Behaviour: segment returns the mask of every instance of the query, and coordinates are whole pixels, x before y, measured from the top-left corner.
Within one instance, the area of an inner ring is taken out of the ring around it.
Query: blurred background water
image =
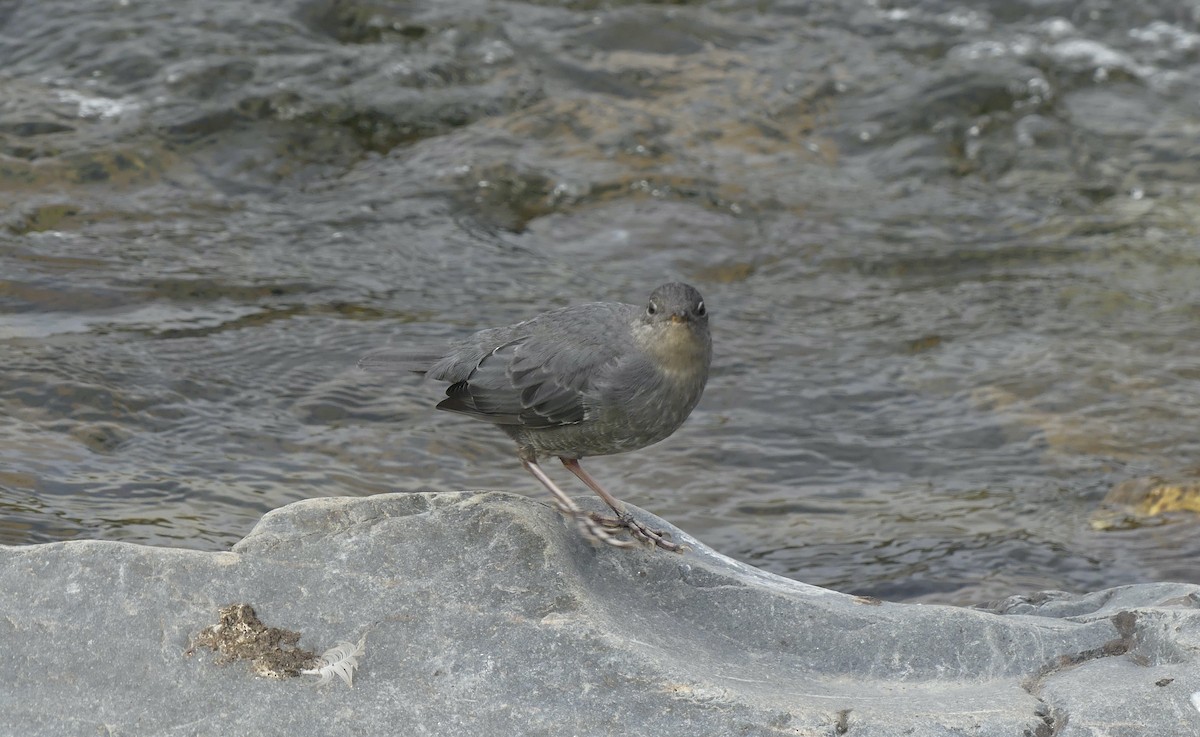
[[[814,584],[890,599],[966,603],[1045,588],[1079,591],[1148,580],[1200,581],[1194,500],[1200,455],[1200,3],[1177,0],[804,1],[624,2],[438,0],[0,0],[0,544],[94,538],[212,550],[230,547],[268,510],[306,497],[420,490],[503,489],[541,495],[500,432],[431,409],[440,392],[415,380],[360,375],[353,362],[370,349],[438,341],[570,303],[597,300],[641,302],[656,283],[683,278],[703,291],[713,317],[715,368],[702,404],[676,436],[647,450],[588,463],[610,488],[740,560]],[[1167,487],[1175,502],[1137,505]]]

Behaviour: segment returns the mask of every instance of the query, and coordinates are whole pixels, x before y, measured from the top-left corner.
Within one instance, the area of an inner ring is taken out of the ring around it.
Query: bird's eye
[[[648,306],[646,311],[648,315],[655,315],[658,311],[658,307],[654,302],[650,302]]]
[[[704,302],[700,301],[695,309],[695,313],[699,316],[705,316],[707,312]]]

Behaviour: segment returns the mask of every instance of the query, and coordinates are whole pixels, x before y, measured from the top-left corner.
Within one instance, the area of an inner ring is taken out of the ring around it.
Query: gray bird
[[[412,353],[386,351],[369,354],[359,361],[359,368],[372,371],[406,370],[451,383],[437,409],[458,412],[496,425],[515,441],[522,465],[550,491],[560,512],[577,522],[586,538],[620,547],[633,543],[615,536],[616,530],[627,529],[634,537],[675,552],[684,548],[666,539],[667,534],[640,523],[579,464],[583,457],[633,451],[663,440],[679,428],[703,395],[711,359],[711,343],[706,306],[698,291],[685,283],[670,283],[655,288],[644,307],[620,303],[589,303],[551,311],[514,325],[483,330],[438,352]],[[615,517],[583,512],[543,471],[537,460],[554,455],[613,510]]]

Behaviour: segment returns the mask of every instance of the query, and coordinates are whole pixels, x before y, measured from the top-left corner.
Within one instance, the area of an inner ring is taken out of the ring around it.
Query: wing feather
[[[427,364],[426,377],[449,382],[445,398],[436,407],[499,424],[543,428],[579,423],[587,418],[598,385],[622,357],[630,352],[627,325],[641,308],[611,303],[595,303],[556,310],[515,325],[483,330],[464,340]],[[414,362],[393,360],[389,363],[407,368]]]
[[[437,405],[439,409],[463,413],[498,424],[543,428],[578,423],[586,418],[589,408],[589,394],[597,377],[618,355],[613,349],[600,343],[582,346],[548,342],[535,334],[512,340],[486,353],[466,378],[452,384],[447,390],[447,398]]]

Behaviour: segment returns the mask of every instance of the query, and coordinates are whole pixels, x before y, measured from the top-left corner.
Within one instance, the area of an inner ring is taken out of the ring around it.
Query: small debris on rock
[[[218,664],[238,660],[251,660],[251,670],[257,675],[279,679],[299,676],[302,670],[314,668],[318,662],[317,654],[297,647],[301,633],[284,629],[265,626],[258,617],[253,607],[244,603],[235,603],[219,610],[219,623],[205,628],[195,636],[185,654],[191,657],[200,646],[219,652]]]

